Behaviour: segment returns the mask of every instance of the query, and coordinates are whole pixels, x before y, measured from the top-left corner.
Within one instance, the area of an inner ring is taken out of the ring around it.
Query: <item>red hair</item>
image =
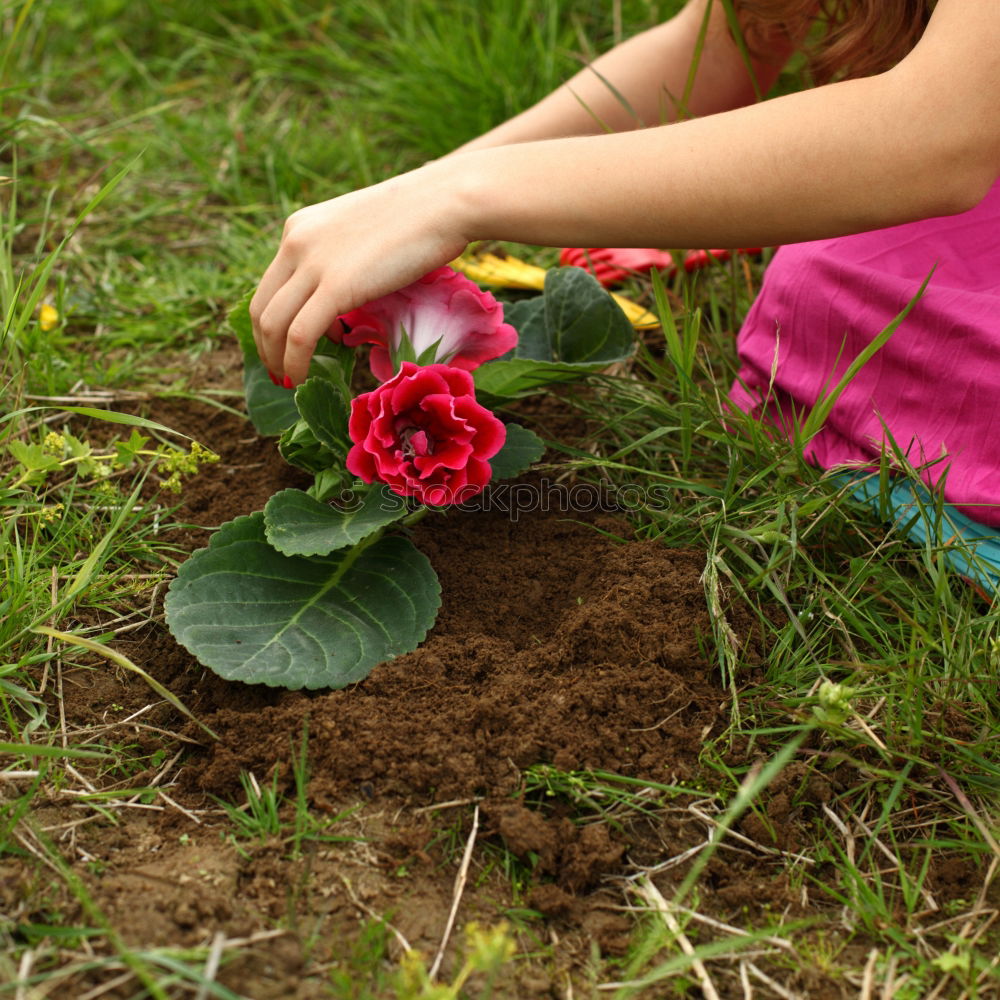
[[[760,48],[760,40],[775,30],[792,39],[806,41],[810,69],[815,83],[824,83],[834,79],[866,76],[889,69],[913,48],[928,23],[934,0],[737,0],[736,4],[746,28],[747,40],[752,49]],[[819,25],[817,37],[809,30],[817,21]]]

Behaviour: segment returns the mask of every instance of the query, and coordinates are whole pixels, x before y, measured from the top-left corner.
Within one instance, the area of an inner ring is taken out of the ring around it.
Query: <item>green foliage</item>
[[[275,767],[270,783],[261,786],[252,774],[241,771],[240,780],[246,800],[241,807],[217,798],[235,828],[230,840],[255,840],[262,844],[276,839],[290,846],[290,858],[300,858],[305,842],[334,843],[354,842],[356,837],[329,832],[356,810],[353,806],[332,816],[314,814],[310,809],[308,793],[309,770],[308,765],[308,724],[303,731],[298,749],[292,746],[292,760],[293,794],[289,797],[284,791],[279,768]]]
[[[370,534],[402,518],[408,511],[404,500],[382,485],[357,494],[341,497],[337,507],[322,503],[303,491],[291,489],[282,491],[271,497],[264,509],[266,539],[276,550],[287,556],[305,556],[326,555],[336,550],[355,545]]]
[[[514,957],[516,946],[507,923],[502,922],[493,927],[483,927],[474,921],[465,926],[465,958],[451,983],[435,983],[431,978],[422,956],[417,951],[410,951],[403,957],[397,981],[397,996],[402,1000],[456,1000],[465,995],[463,989],[467,981],[477,972],[486,978],[478,996],[485,1000],[493,996],[493,987],[501,968]]]
[[[544,295],[544,339],[541,346],[537,341],[532,345],[535,351],[542,347],[541,353],[529,353],[528,349],[515,349],[515,356],[582,364],[606,365],[627,358],[634,350],[634,333],[628,319],[615,301],[588,272],[580,268],[557,268],[546,273]]]
[[[348,434],[351,392],[346,385],[346,375],[337,361],[332,361],[321,377],[311,377],[296,390],[293,399],[296,419],[282,434],[279,444],[280,453],[289,462],[317,476],[326,472],[322,493],[314,492],[320,498],[327,496],[334,487],[346,486],[353,480],[344,467],[344,460],[352,443]]]
[[[226,678],[291,687],[341,687],[365,677],[377,663],[412,650],[435,621],[440,591],[431,565],[405,539],[382,537],[384,530],[407,515],[406,503],[379,484],[366,489],[347,472],[345,463],[350,447],[351,379],[356,351],[325,343],[313,359],[310,376],[292,395],[266,379],[253,339],[246,296],[229,314],[244,355],[248,410],[259,431],[281,432],[279,448],[284,459],[315,475],[310,491],[285,490],[270,499],[262,515],[232,521],[182,567],[168,594],[165,609],[172,632],[200,661]],[[527,366],[513,395],[525,393],[532,381],[550,381],[550,370],[558,367],[560,378],[578,378],[599,366],[628,356],[634,331],[619,307],[594,279],[577,268],[553,274],[537,307],[543,318],[529,320],[524,349],[531,357],[485,363],[475,374],[512,364]],[[541,457],[545,445],[532,431],[511,423],[504,447],[491,465],[494,479],[520,474]],[[327,503],[339,490],[340,502]],[[490,382],[495,390],[505,379]]]
[[[261,434],[269,436],[283,433],[289,430],[300,417],[293,393],[272,383],[264,366],[258,359],[244,365],[244,394],[249,415],[255,427]]]
[[[230,521],[214,534],[208,548],[200,550],[182,565],[165,601],[166,618],[177,640],[224,678],[295,688],[341,687],[365,677],[375,665],[415,648],[433,623],[440,601],[440,588],[430,563],[404,538],[369,535],[364,544],[326,556],[283,556],[267,543],[263,513]]]
[[[590,274],[579,268],[558,268],[547,272],[543,295],[509,305],[505,310],[505,319],[518,330],[518,344],[506,357],[478,367],[473,374],[477,390],[486,397],[511,398],[537,392],[551,383],[577,380],[587,374],[628,358],[634,350],[635,334],[626,316],[615,301]]]
[[[494,480],[514,477],[527,470],[532,465],[541,459],[545,448],[544,442],[532,431],[518,424],[511,422],[506,424],[506,439],[503,447],[490,461]]]
[[[0,571],[4,584],[0,599],[0,712],[9,732],[27,734],[45,725],[44,701],[35,694],[27,673],[56,656],[50,644],[38,639],[38,628],[80,606],[102,607],[119,605],[137,590],[126,579],[139,563],[162,568],[162,544],[155,538],[157,481],[161,490],[179,487],[182,475],[194,475],[200,463],[217,458],[193,442],[190,451],[165,444],[149,449],[149,439],[134,426],[128,438],[96,448],[82,431],[74,435],[68,428],[19,432],[17,418],[34,411],[15,411],[0,422],[0,472]],[[118,423],[158,426],[141,418],[104,411],[89,411]],[[149,501],[139,499],[145,489]]]
[[[104,751],[73,730],[64,749],[53,727],[52,688],[38,692],[56,653],[32,627],[63,622],[78,605],[105,620],[129,601],[146,608],[152,581],[136,582],[134,570],[160,566],[146,501],[134,493],[164,433],[135,423],[129,438],[98,446],[75,422],[69,429],[84,448],[47,452],[30,395],[72,395],[94,386],[162,389],[194,379],[202,392],[226,311],[270,261],[287,212],[424,161],[532,102],[590,53],[676,11],[680,0],[501,5],[461,4],[232,0],[220,5],[184,0],[11,0],[0,15],[0,388],[0,727],[8,733],[0,752],[41,774],[0,807],[0,841],[24,856],[11,831],[58,790],[62,758],[82,768]],[[826,479],[765,428],[720,405],[736,369],[733,337],[759,276],[732,265],[655,289],[666,340],[640,355],[629,378],[596,376],[578,405],[601,431],[569,460],[574,473],[614,484],[663,486],[671,503],[637,510],[643,536],[703,550],[709,629],[702,643],[734,691],[732,729],[706,745],[698,787],[723,811],[753,767],[823,715],[805,751],[818,776],[846,775],[825,805],[851,838],[817,805],[791,791],[804,853],[822,864],[814,880],[793,859],[774,857],[775,873],[828,900],[833,917],[810,935],[764,925],[796,949],[763,959],[762,968],[793,992],[801,987],[800,971],[902,998],[989,993],[996,940],[970,921],[986,903],[952,901],[935,912],[937,862],[957,859],[988,876],[1000,766],[997,750],[1000,611],[958,578],[938,495],[920,503],[937,528],[915,545],[837,480]],[[92,986],[136,967],[139,981],[118,987],[132,994],[234,996],[204,974],[209,949],[131,948],[108,928],[75,868],[42,834],[46,878],[68,888],[78,919],[34,896],[14,938],[1,928],[0,977],[12,992],[65,993],[66,950],[86,945]],[[449,984],[401,981],[386,949],[387,925],[372,919],[354,954],[345,943],[329,971],[303,970],[303,982],[345,997],[418,996]],[[615,776],[528,774],[531,795],[552,795],[575,816],[597,819],[616,809],[639,811],[647,803]],[[678,976],[620,994],[697,991],[690,962],[654,911],[639,929],[657,928],[632,971]],[[268,433],[280,434],[299,419],[294,394],[272,387],[263,368],[251,375],[266,404],[280,407]],[[498,394],[518,394],[547,380],[529,358],[511,361]],[[684,916],[683,926],[712,973],[751,938],[722,939],[714,952]],[[291,845],[302,810],[298,780],[294,799],[279,797],[280,836]],[[129,168],[68,242],[64,238],[98,189]],[[886,513],[890,505],[891,454],[873,484]],[[93,477],[103,462],[117,495],[99,493]],[[35,960],[28,983],[19,982],[19,960],[29,949]],[[312,492],[335,496],[343,483],[337,476]],[[42,304],[57,310],[56,324],[43,330]],[[625,971],[594,958],[592,975]],[[760,928],[759,917],[736,913],[725,918]],[[204,392],[230,402],[237,396],[213,385]],[[749,807],[767,816],[767,789]],[[797,89],[802,80],[786,73],[778,89]]]
[[[12,473],[2,483],[7,496],[11,498],[18,494],[33,495],[42,484],[49,484],[49,493],[58,493],[68,474],[79,480],[89,481],[94,490],[108,498],[114,498],[119,494],[110,477],[138,468],[154,468],[162,489],[171,492],[181,492],[183,478],[195,476],[202,465],[218,462],[219,456],[194,441],[188,450],[164,444],[153,449],[145,447],[150,439],[134,428],[126,441],[113,441],[104,450],[95,450],[91,444],[66,430],[47,432],[40,443],[14,439],[7,444],[7,452],[14,462]],[[103,411],[95,411],[96,415],[105,419],[114,416]]]
[[[462,0],[434,3],[429,0],[371,5],[355,1],[344,5],[343,18],[356,20],[359,44],[349,53],[331,55],[340,77],[354,82],[350,88],[363,114],[380,116],[383,140],[389,148],[403,149],[424,159],[438,157],[536,102],[579,68],[570,53],[578,47],[580,35],[573,32],[583,20],[593,20],[593,4],[558,4],[551,0],[529,5],[513,0],[501,0],[486,6]],[[639,16],[649,20],[651,13],[647,7]]]

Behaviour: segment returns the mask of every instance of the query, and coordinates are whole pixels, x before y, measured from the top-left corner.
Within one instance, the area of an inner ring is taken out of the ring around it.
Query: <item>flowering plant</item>
[[[257,358],[245,299],[229,317],[244,351],[244,384],[249,415],[260,434],[277,435],[284,459],[314,475],[308,490],[286,489],[273,495],[262,511],[227,522],[180,569],[165,598],[166,619],[175,637],[204,664],[225,678],[292,688],[341,687],[364,678],[378,663],[415,649],[435,622],[441,591],[431,564],[407,537],[407,528],[433,509],[465,502],[486,489],[492,480],[518,475],[540,458],[545,445],[532,431],[496,416],[492,409],[555,382],[580,377],[626,357],[634,347],[631,325],[611,297],[583,270],[566,267],[550,273],[542,296],[503,307],[465,277],[444,268],[341,318],[347,330],[318,347],[307,380],[292,393],[274,385]],[[369,364],[380,385],[357,394],[352,385],[357,346],[370,343]]]

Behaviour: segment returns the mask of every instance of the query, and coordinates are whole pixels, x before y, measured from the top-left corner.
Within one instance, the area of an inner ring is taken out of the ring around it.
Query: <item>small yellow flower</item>
[[[65,437],[61,434],[50,430],[46,435],[43,442],[43,447],[47,453],[62,457],[65,447]]]
[[[58,503],[53,505],[43,507],[40,512],[42,521],[47,524],[53,523],[63,509],[63,503]]]
[[[40,329],[45,332],[52,330],[58,324],[60,317],[57,309],[49,303],[43,303],[39,310],[38,321]]]

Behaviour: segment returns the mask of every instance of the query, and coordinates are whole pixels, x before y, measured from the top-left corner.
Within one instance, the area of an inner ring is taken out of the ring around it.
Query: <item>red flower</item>
[[[503,423],[476,401],[472,377],[466,371],[442,364],[423,366],[404,361],[400,372],[373,391],[354,398],[348,430],[354,443],[345,461],[349,471],[368,483],[380,480],[401,496],[412,496],[425,503],[436,505],[464,502],[480,492],[491,478],[489,461],[503,446],[507,434]]]
[[[399,353],[405,335],[413,346],[413,359],[421,360],[424,353],[434,348],[432,361],[468,371],[507,352],[517,343],[517,334],[513,327],[503,322],[503,308],[490,293],[481,290],[470,279],[448,267],[440,267],[400,290],[381,297],[340,317],[349,328],[342,341],[349,346],[372,343],[369,362],[373,374],[381,381],[388,381],[394,374],[393,357]]]

